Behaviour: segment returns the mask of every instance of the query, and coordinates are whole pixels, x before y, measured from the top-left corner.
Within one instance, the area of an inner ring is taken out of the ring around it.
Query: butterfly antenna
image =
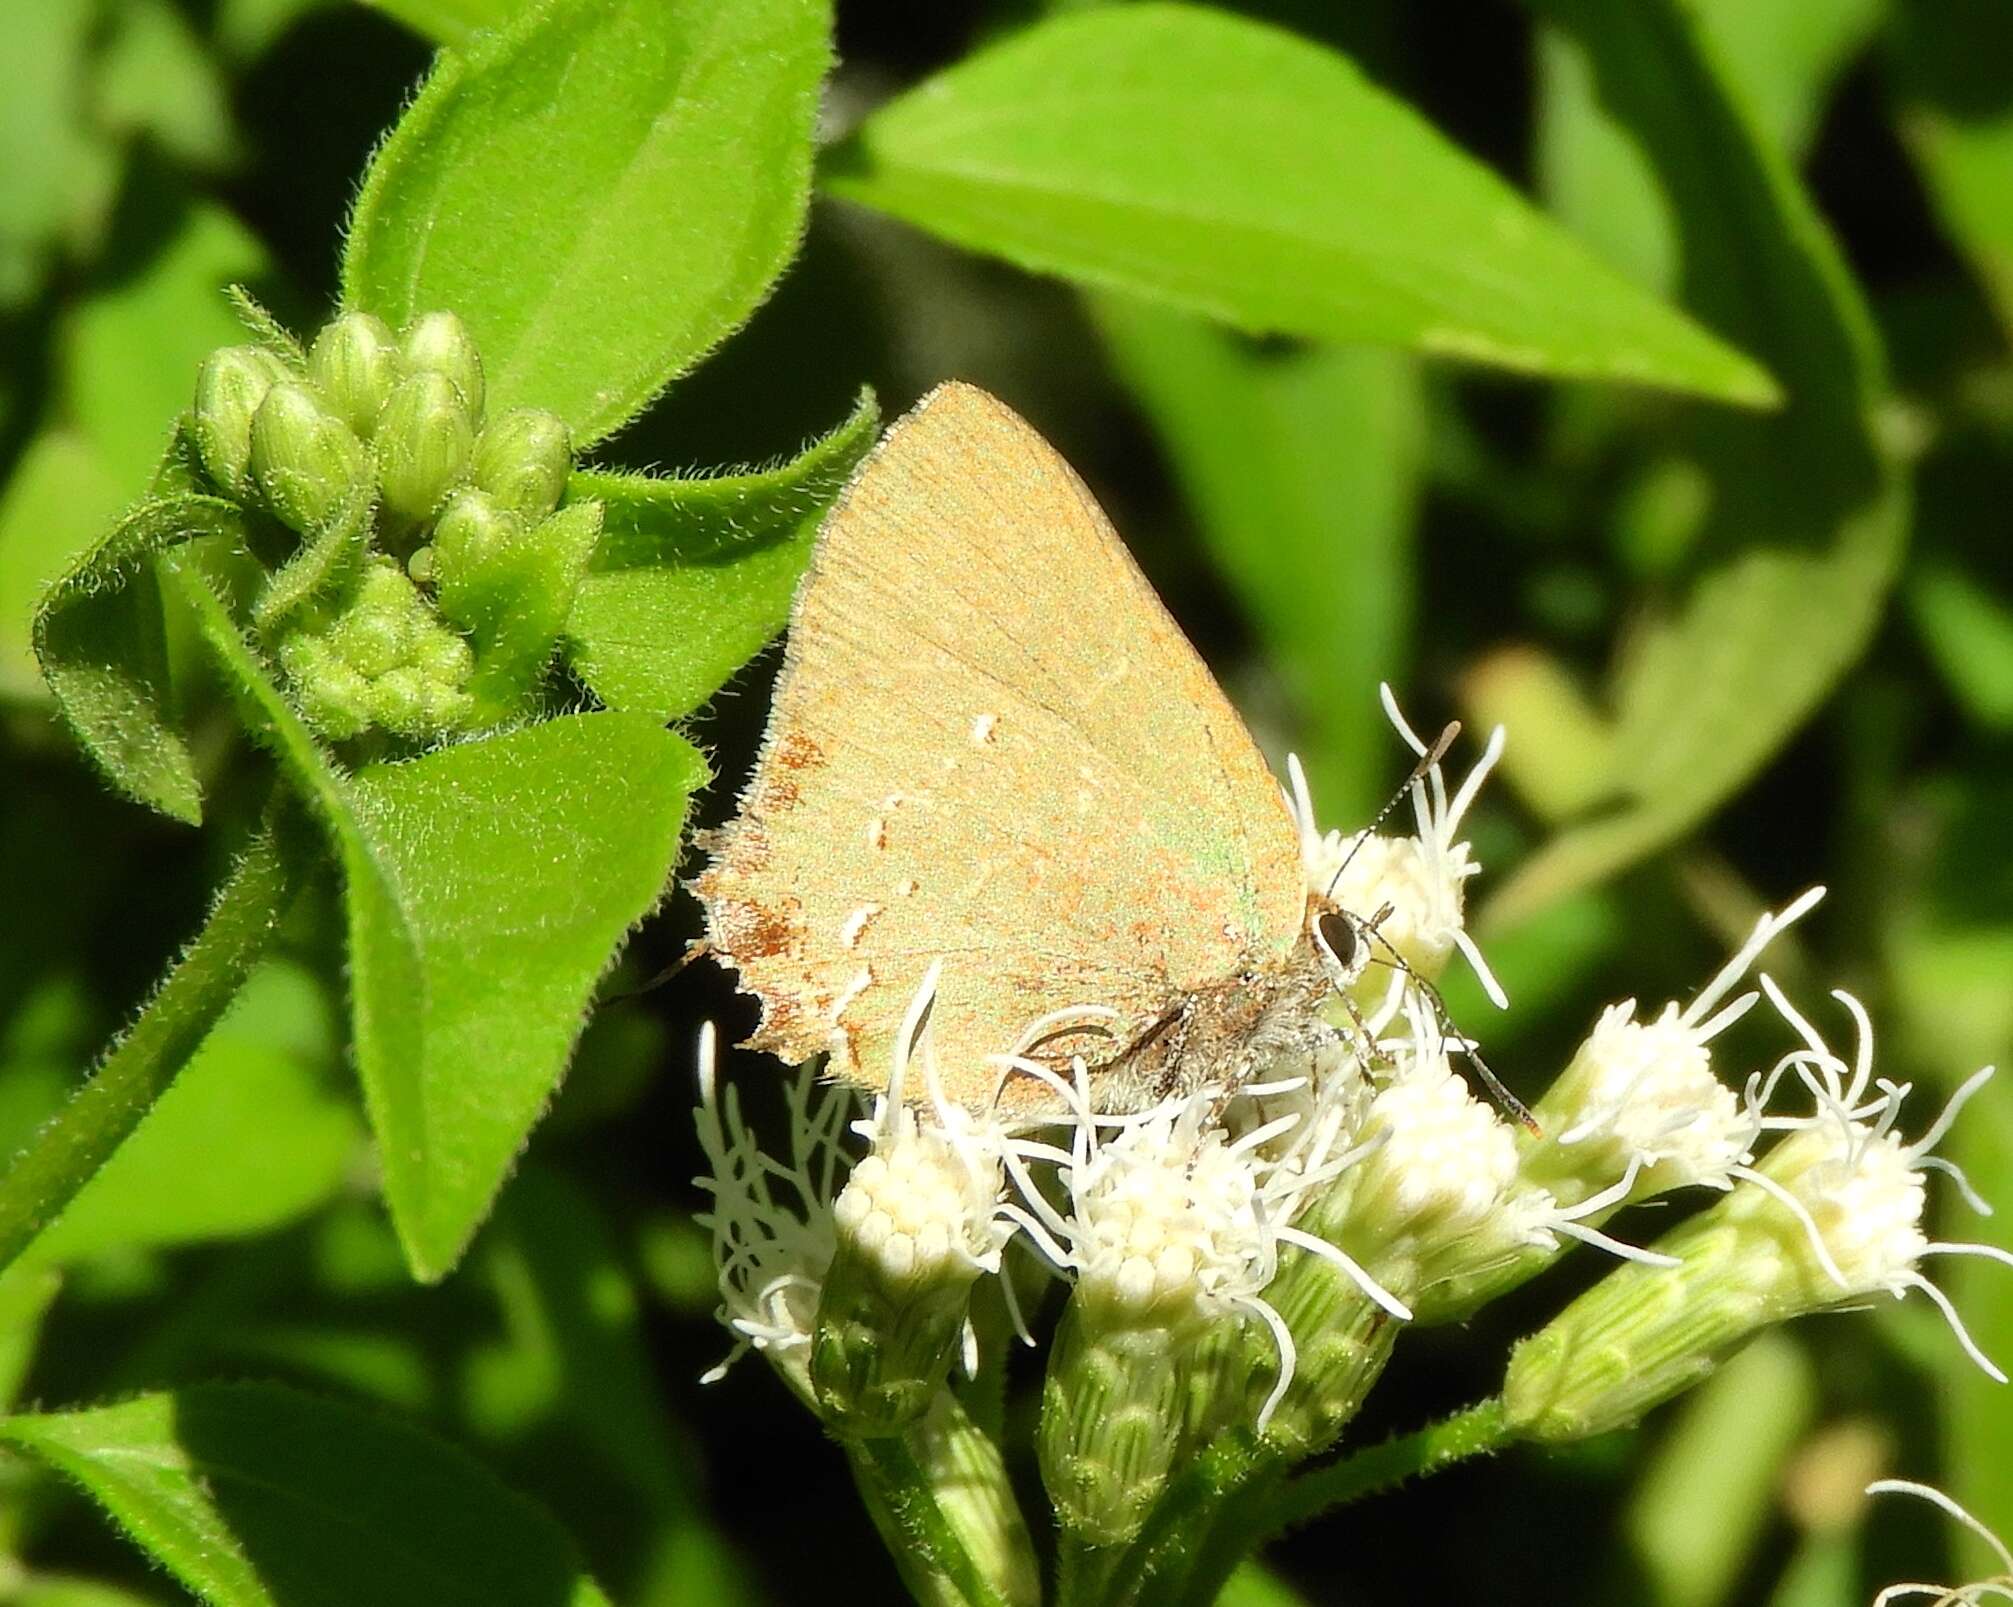
[[[1488,1065],[1472,1042],[1455,1025],[1443,996],[1434,983],[1420,975],[1373,925],[1363,922],[1365,933],[1391,956],[1385,963],[1405,973],[1429,1001],[1441,1029],[1443,1049],[1451,1044],[1473,1067],[1499,1106],[1535,1138],[1544,1138],[1543,1129],[1526,1105],[1514,1095]]]
[[[1449,723],[1419,759],[1408,776],[1360,833],[1331,878],[1325,896],[1332,900],[1335,890],[1348,867],[1380,825],[1389,817],[1411,791],[1445,755],[1460,732],[1461,726],[1457,720]]]
[[[663,986],[672,980],[694,961],[714,951],[709,939],[699,939],[692,942],[681,956],[650,978],[634,987],[608,996],[608,1003],[642,996]]]

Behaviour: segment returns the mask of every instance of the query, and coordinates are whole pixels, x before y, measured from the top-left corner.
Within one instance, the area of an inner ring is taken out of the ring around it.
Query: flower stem
[[[1471,1457],[1495,1453],[1512,1438],[1500,1399],[1480,1402],[1447,1419],[1309,1473],[1289,1484],[1266,1516],[1267,1533],[1275,1533],[1312,1518],[1333,1507],[1350,1503]]]
[[[273,934],[312,857],[300,828],[268,823],[239,860],[218,895],[202,931],[171,970],[135,1024],[109,1053],[98,1070],[37,1133],[0,1179],[0,1268],[12,1263],[63,1210],[141,1121],[222,1015]]]

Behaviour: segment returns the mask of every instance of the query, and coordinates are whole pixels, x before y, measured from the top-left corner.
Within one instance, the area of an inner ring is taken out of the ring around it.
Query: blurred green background
[[[1471,988],[1455,1001],[1514,1085],[1538,1089],[1607,1001],[1683,997],[1760,910],[1819,880],[1833,891],[1775,967],[1808,989],[1851,986],[1884,1024],[1884,1072],[1922,1087],[1917,1119],[1975,1066],[2013,1053],[2013,21],[1995,0],[1690,0],[1758,132],[1799,170],[1863,294],[1887,367],[1865,447],[1616,386],[1523,381],[1392,351],[1243,340],[1181,314],[1028,276],[841,201],[820,200],[801,259],[753,324],[602,455],[677,469],[773,459],[836,421],[868,381],[891,416],[943,377],[975,379],[1030,416],[1084,473],[1273,756],[1302,752],[1330,824],[1358,821],[1404,771],[1374,698],[1389,678],[1417,722],[1509,723],[1511,757],[1472,830],[1486,875],[1471,909],[1516,1007],[1498,1020]],[[0,1281],[0,1400],[58,1405],[199,1378],[285,1377],[410,1412],[468,1446],[560,1515],[621,1603],[824,1599],[836,1568],[862,1600],[898,1593],[832,1449],[756,1362],[706,1390],[695,1379],[723,1350],[691,1185],[690,1047],[698,1020],[750,1017],[708,966],[606,1007],[471,1260],[443,1288],[413,1288],[382,1219],[337,1029],[339,971],[313,904],[145,1131],[78,1203],[51,1254]],[[339,227],[365,159],[427,64],[429,45],[391,14],[301,0],[6,0],[0,38],[0,1143],[11,1150],[57,1102],[195,926],[221,869],[204,839],[111,798],[73,756],[38,687],[25,627],[39,585],[141,487],[204,353],[237,337],[219,286],[242,280],[295,328],[312,328],[332,304]],[[1911,1302],[1776,1335],[1642,1431],[1549,1457],[1523,1452],[1335,1516],[1278,1549],[1278,1585],[1317,1601],[1853,1604],[1892,1578],[1962,1577],[1980,1558],[1928,1509],[1862,1507],[1858,1487],[1884,1473],[1931,1479],[2013,1536],[2013,1397],[1972,1370],[1927,1305]],[[1580,5],[1282,4],[1233,7],[1338,47],[1632,278],[1713,318],[1713,272],[1739,280],[1771,246],[1736,215],[1713,262],[1609,112],[1632,92],[1627,59],[1595,60],[1573,29]],[[1709,823],[1682,719],[1720,719],[1730,745],[1827,650],[1750,575],[1673,633],[1655,624],[1700,574],[1736,575],[1746,521],[1768,520],[1789,553],[1842,505],[1861,449],[1914,481],[1826,608],[1878,619],[1864,655],[1741,768]],[[79,1497],[0,1460],[0,1602],[171,1600]],[[836,138],[892,93],[1040,14],[1036,6],[842,3],[827,131]],[[1409,1341],[1355,1433],[1360,1444],[1491,1392],[1507,1348],[1599,1269],[1580,1259],[1461,1329]],[[761,661],[718,698],[699,730],[723,776],[701,810],[717,817],[759,734],[771,666]],[[2013,1076],[1982,1094],[1950,1146],[1986,1195],[2013,1206]],[[2013,1363],[2013,1275],[1982,1262],[1939,1266],[1984,1348]],[[1789,283],[1733,341],[1778,368],[1819,290]],[[630,950],[632,985],[680,952],[696,912],[679,894]],[[1775,461],[1748,483],[1723,467],[1758,440]],[[1600,849],[1610,818],[1645,821],[1634,847]],[[2013,1240],[1954,1212],[1945,1235]],[[1663,109],[1672,141],[1696,130],[1683,105]],[[1659,691],[1714,684],[1717,709]]]

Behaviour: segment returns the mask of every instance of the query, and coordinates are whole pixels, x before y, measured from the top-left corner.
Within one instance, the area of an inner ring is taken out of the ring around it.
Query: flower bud
[[[211,353],[199,370],[192,426],[198,453],[206,472],[227,495],[242,502],[254,489],[250,471],[253,417],[273,385],[289,376],[277,357],[255,345],[223,347]]]
[[[544,518],[558,506],[573,462],[570,432],[559,416],[533,407],[509,410],[484,428],[474,447],[473,478],[476,486],[503,507],[534,520]]]
[[[302,716],[324,736],[337,742],[361,735],[372,723],[371,686],[365,677],[342,660],[325,639],[301,630],[282,639],[277,654]]]
[[[367,470],[364,448],[347,426],[324,410],[308,385],[283,380],[271,386],[254,415],[251,432],[251,472],[268,507],[285,525],[304,534],[316,531],[341,509]]]
[[[474,690],[480,704],[494,717],[505,717],[544,676],[600,531],[601,503],[592,500],[570,504],[533,528],[480,492],[464,492],[453,499],[434,531],[434,568],[440,612],[470,634],[479,667]]]
[[[374,447],[382,503],[390,513],[414,524],[430,518],[447,495],[467,477],[474,437],[469,410],[456,386],[446,376],[430,371],[412,373],[395,386],[378,417]]]
[[[328,408],[361,438],[370,439],[380,412],[404,369],[393,334],[381,320],[367,313],[347,312],[322,327],[307,357],[308,376],[320,392]]]
[[[484,403],[484,381],[479,353],[463,322],[453,313],[442,311],[422,315],[406,326],[400,352],[409,371],[437,373],[451,381],[460,394],[470,419],[480,420]]]
[[[1078,1539],[1093,1546],[1122,1545],[1136,1537],[1165,1489],[1174,1463],[1186,1440],[1181,1430],[1186,1403],[1184,1355],[1203,1334],[1200,1326],[1115,1325],[1087,1312],[1080,1296],[1072,1299],[1056,1332],[1045,1380],[1037,1449],[1043,1480],[1061,1523]]]
[[[898,1432],[919,1417],[942,1386],[957,1352],[974,1280],[997,1253],[992,1214],[999,1190],[999,1164],[973,1165],[944,1131],[919,1126],[907,1111],[891,1113],[889,1129],[872,1153],[860,1160],[833,1205],[838,1247],[819,1303],[810,1362],[812,1382],[827,1420],[843,1431],[864,1436]]]

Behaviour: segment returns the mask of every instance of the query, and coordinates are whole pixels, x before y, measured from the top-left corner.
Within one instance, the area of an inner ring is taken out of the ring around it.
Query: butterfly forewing
[[[981,390],[950,384],[896,424],[828,519],[795,605],[778,693],[756,773],[699,884],[713,942],[764,1005],[754,1045],[794,1061],[830,1049],[835,1073],[879,1086],[908,1001],[933,960],[946,961],[930,1026],[949,1094],[975,1107],[993,1096],[997,1073],[990,1063],[1035,1017],[1078,1004],[1115,1009],[1110,1042],[1122,1046],[1187,992],[1281,958],[1297,939],[1305,901],[1295,833],[1276,786],[1241,723],[1074,473],[1027,423]],[[1036,1090],[1022,1087],[1006,1103],[1039,1103]]]

